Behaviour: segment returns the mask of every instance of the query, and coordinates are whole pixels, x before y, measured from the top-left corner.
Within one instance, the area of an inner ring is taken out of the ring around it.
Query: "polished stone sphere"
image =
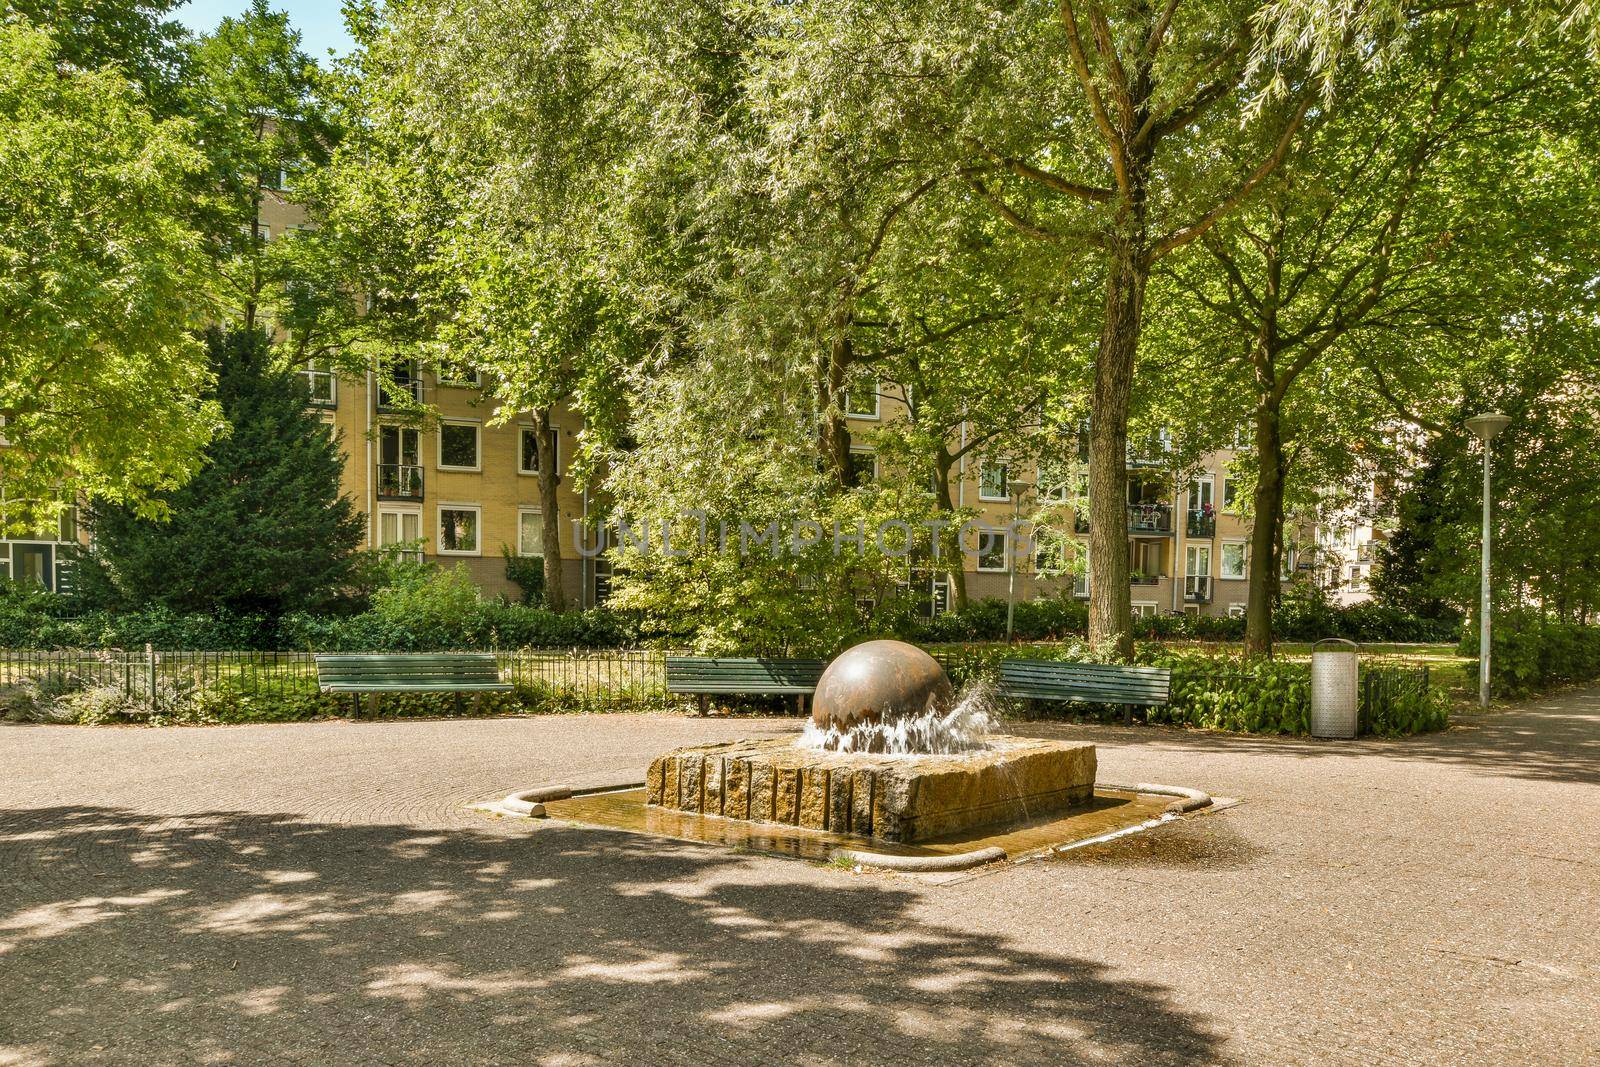
[[[856,645],[833,660],[822,674],[815,691],[812,720],[820,728],[834,727],[843,731],[860,723],[892,721],[950,707],[954,699],[954,690],[942,666],[928,653],[908,643],[891,640],[875,640]]]

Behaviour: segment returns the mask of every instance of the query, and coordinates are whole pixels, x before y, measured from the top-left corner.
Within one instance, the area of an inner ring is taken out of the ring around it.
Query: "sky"
[[[308,54],[325,63],[330,48],[342,55],[351,48],[351,40],[346,32],[338,0],[272,0],[270,7],[289,12],[291,24],[303,34],[302,46]],[[178,20],[195,32],[210,32],[224,17],[238,14],[247,7],[248,0],[191,0],[174,13]]]

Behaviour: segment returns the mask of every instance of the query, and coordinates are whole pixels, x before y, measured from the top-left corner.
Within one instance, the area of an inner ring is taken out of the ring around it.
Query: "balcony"
[[[377,495],[379,499],[420,501],[423,497],[423,469],[420,465],[380,463],[377,467]]]
[[[1215,536],[1216,526],[1216,518],[1214,512],[1206,510],[1190,510],[1187,517],[1186,536],[1193,538],[1209,538]]]
[[[1169,535],[1173,533],[1173,508],[1166,504],[1137,504],[1128,506],[1128,531],[1133,534],[1158,534]]]
[[[1155,586],[1160,582],[1161,575],[1149,575],[1135,572],[1130,577],[1130,584],[1134,586]]]
[[[1171,506],[1166,504],[1141,504],[1127,506],[1127,527],[1130,534],[1150,534],[1169,535],[1173,533],[1173,518]],[[1090,528],[1090,518],[1086,507],[1075,512],[1073,520],[1073,531],[1078,534],[1088,533]]]
[[[1190,575],[1185,577],[1184,594],[1184,602],[1202,604],[1210,603],[1212,599],[1212,580],[1210,576],[1204,575]]]

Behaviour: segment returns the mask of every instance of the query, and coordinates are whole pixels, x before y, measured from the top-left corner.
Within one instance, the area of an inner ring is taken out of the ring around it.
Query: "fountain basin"
[[[757,823],[773,823],[902,843],[918,842],[967,829],[1035,817],[1086,803],[1092,798],[1097,757],[1093,744],[992,736],[983,750],[953,755],[887,755],[805,749],[786,738],[734,741],[677,749],[653,760],[646,778],[646,804],[656,807]]]

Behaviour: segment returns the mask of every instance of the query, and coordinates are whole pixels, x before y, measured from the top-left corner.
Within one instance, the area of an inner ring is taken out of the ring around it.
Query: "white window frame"
[[[1009,463],[998,461],[984,460],[979,463],[978,476],[978,496],[980,501],[987,502],[1009,502],[1011,498],[1009,493],[1010,483]],[[1003,473],[1003,481],[1007,490],[1005,494],[997,496],[986,494],[984,487],[985,480],[984,471],[991,467],[999,467]]]
[[[1247,604],[1243,602],[1230,602],[1227,611],[1228,618],[1240,618],[1245,616],[1247,609]]]
[[[338,375],[331,367],[331,361],[311,359],[307,361],[299,372],[307,381],[311,405],[321,408],[335,408],[338,403]],[[320,380],[326,380],[329,387],[329,395],[327,399],[319,399],[316,395],[315,384]]]
[[[435,371],[435,377],[437,385],[444,388],[471,390],[482,388],[482,370],[474,368],[472,379],[460,379],[446,376],[446,364],[440,364]]]
[[[518,475],[529,477],[537,477],[539,473],[537,470],[523,468],[523,435],[527,433],[538,433],[538,428],[530,424],[522,423],[517,426],[518,432],[516,444],[517,454],[516,458]],[[559,428],[552,426],[550,430],[554,444],[556,472],[559,476],[561,468],[561,441]]]
[[[443,471],[481,472],[483,460],[483,428],[481,422],[477,420],[454,418],[442,418],[436,435],[436,466]],[[473,429],[475,436],[475,464],[471,466],[458,466],[445,464],[443,454],[443,446],[444,430],[446,426],[458,427],[465,426]]]
[[[1189,498],[1188,503],[1188,510],[1192,512],[1201,511],[1206,504],[1210,504],[1214,514],[1217,509],[1215,477],[1208,473],[1194,477],[1187,488]],[[1202,486],[1208,488],[1210,493],[1203,493],[1196,491]],[[1202,496],[1207,496],[1205,500],[1198,499]]]
[[[1008,573],[1011,547],[1009,531],[998,530],[981,530],[977,531],[976,559],[977,563],[976,570],[981,573]],[[984,552],[985,538],[999,538],[1001,548],[1001,562],[999,567],[984,566]]]
[[[879,464],[878,455],[875,448],[865,445],[851,445],[850,450],[851,457],[864,455],[871,457],[870,481],[875,484],[879,479]]]
[[[870,411],[862,411],[852,410],[852,397],[860,391],[850,389],[848,383],[845,388],[845,396],[844,413],[847,418],[876,421],[881,420],[881,379],[873,375],[870,381],[871,387],[872,406]]]
[[[1131,605],[1133,618],[1153,618],[1158,614],[1159,604],[1154,601],[1146,601],[1134,600]]]
[[[1185,577],[1211,577],[1212,551],[1210,543],[1200,542],[1185,545]],[[1203,557],[1205,565],[1205,570],[1194,570],[1192,561],[1198,557]]]
[[[405,515],[416,516],[416,523],[418,548],[412,551],[400,552],[401,558],[414,558],[419,563],[426,556],[425,547],[427,539],[423,525],[423,510],[421,506],[407,507],[379,506],[376,532],[379,551],[395,547],[408,542],[404,541],[384,542],[383,520],[386,515],[401,516]],[[397,520],[396,529],[398,533],[401,525]]]
[[[1219,545],[1217,554],[1218,576],[1220,580],[1248,580],[1250,566],[1248,541],[1240,539],[1223,539]],[[1226,550],[1231,546],[1239,546],[1241,553],[1241,571],[1238,575],[1225,573]]]
[[[523,542],[523,526],[525,518],[529,516],[538,516],[542,520],[542,507],[520,506],[518,510],[517,527],[517,555],[521,558],[543,558],[542,527],[539,531],[539,542],[536,546],[537,551],[529,551],[527,547]]]
[[[441,556],[470,557],[479,557],[483,555],[484,530],[482,518],[482,506],[477,504],[441,502],[436,505],[436,518],[434,536],[437,554]],[[476,514],[477,545],[473,550],[446,549],[444,543],[443,534],[443,514],[447,511],[470,511]]]

